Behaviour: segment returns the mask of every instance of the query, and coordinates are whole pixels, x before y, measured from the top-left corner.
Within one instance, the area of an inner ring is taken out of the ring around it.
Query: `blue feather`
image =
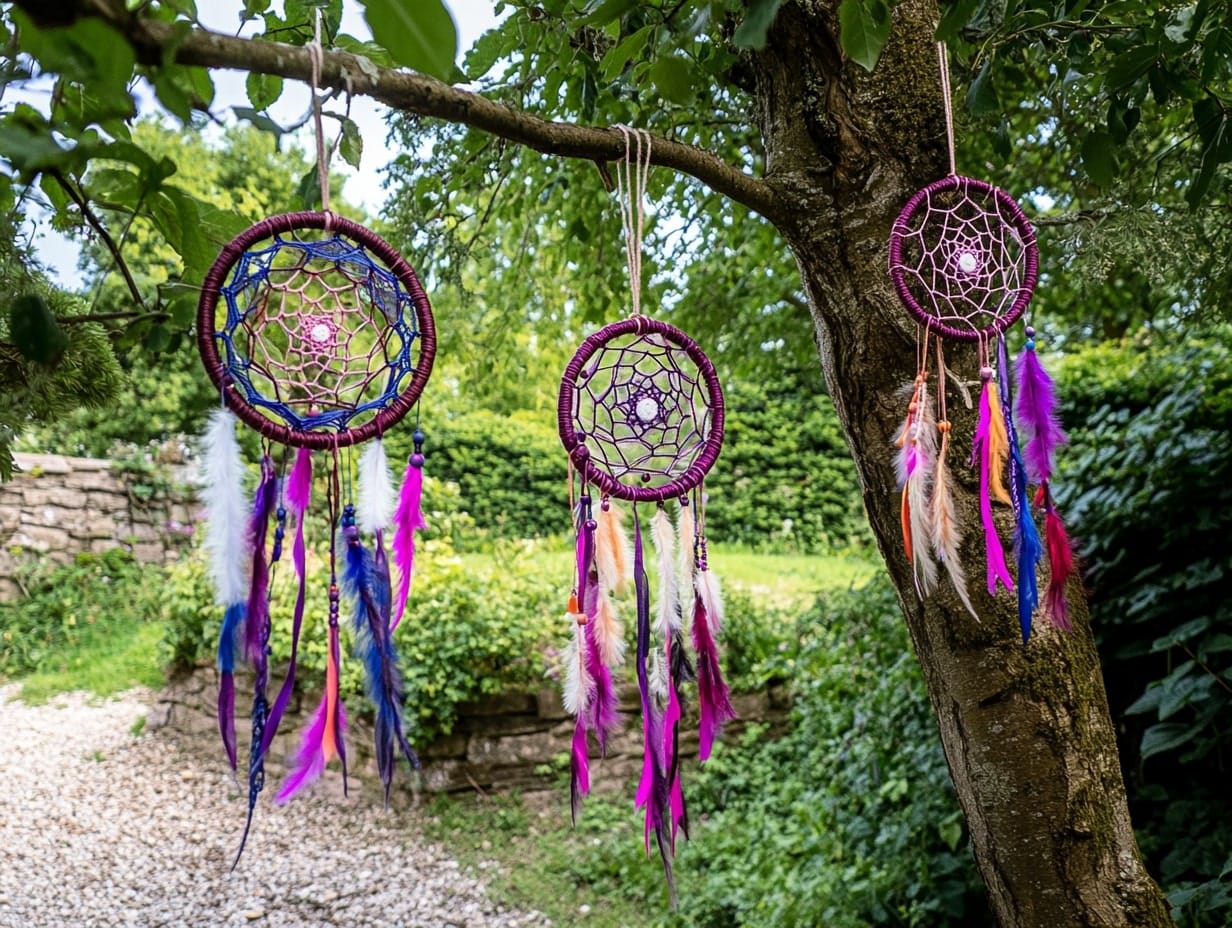
[[[390,608],[392,596],[388,566],[382,549],[375,557],[360,543],[358,528],[343,515],[343,533],[347,550],[346,565],[342,579],[345,593],[355,601],[354,625],[358,650],[364,664],[367,693],[375,708],[375,748],[378,769],[387,801],[397,753],[401,751],[413,768],[418,769],[420,761],[405,737],[402,714],[402,682],[397,655],[389,629]]]
[[[1031,633],[1033,613],[1038,605],[1038,590],[1037,567],[1043,552],[1043,546],[1031,512],[1028,495],[1026,470],[1020,448],[1016,426],[1012,416],[1013,400],[1010,384],[1008,354],[1004,336],[998,341],[999,390],[1003,415],[1010,447],[1009,468],[1010,481],[1009,490],[1015,517],[1014,546],[1018,570],[1018,611],[1024,645],[1028,642]]]
[[[246,603],[242,602],[231,603],[226,607],[220,632],[217,655],[219,671],[229,674],[234,672],[236,654],[239,648],[239,636],[246,614]]]

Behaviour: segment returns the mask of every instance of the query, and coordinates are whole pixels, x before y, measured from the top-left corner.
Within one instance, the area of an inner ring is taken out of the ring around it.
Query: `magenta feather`
[[[718,650],[713,635],[708,614],[701,595],[696,597],[692,628],[692,638],[697,658],[698,697],[700,718],[699,727],[699,761],[705,761],[709,757],[715,739],[724,724],[737,716],[730,700],[729,688],[723,678],[719,662]]]
[[[316,781],[323,773],[326,763],[324,740],[329,698],[327,694],[321,701],[309,726],[303,731],[300,747],[292,763],[290,772],[274,800],[276,804],[285,804],[298,793]],[[338,739],[342,738],[346,725],[344,708],[339,704],[338,708],[337,725]]]
[[[1069,577],[1073,572],[1073,551],[1064,524],[1050,503],[1045,513],[1045,537],[1050,567],[1050,578],[1045,597],[1045,609],[1054,625],[1065,631],[1070,631],[1072,627],[1066,595],[1066,587]]]
[[[975,434],[973,455],[978,461],[980,482],[979,487],[981,518],[985,537],[988,591],[990,595],[995,595],[997,582],[1001,582],[1008,591],[1014,588],[1005,560],[1004,552],[992,512],[989,484],[991,464],[989,449],[991,422],[991,412],[989,392],[993,388],[990,380],[986,380],[981,391],[977,429]]]
[[[252,555],[252,565],[249,594],[246,612],[245,641],[245,655],[255,667],[264,660],[265,632],[269,612],[268,595],[269,575],[265,549],[268,525],[277,499],[275,470],[272,459],[266,454],[262,460],[260,481],[254,495],[253,511],[248,530],[248,534]]]
[[[391,631],[398,626],[403,616],[408,596],[413,573],[415,553],[415,532],[426,528],[421,509],[423,466],[424,459],[422,454],[416,453],[411,455],[406,469],[394,518],[395,532],[392,544],[394,562],[399,574],[399,584],[391,625]]]
[[[575,825],[581,810],[582,798],[590,791],[588,749],[585,719],[579,716],[575,724],[571,745],[570,779],[571,787],[571,812],[572,820]]]
[[[1019,357],[1016,364],[1017,389],[1015,395],[1014,416],[1027,436],[1023,453],[1028,476],[1033,483],[1051,480],[1055,450],[1069,440],[1060,424],[1054,383],[1041,364],[1033,347],[1028,347]]]

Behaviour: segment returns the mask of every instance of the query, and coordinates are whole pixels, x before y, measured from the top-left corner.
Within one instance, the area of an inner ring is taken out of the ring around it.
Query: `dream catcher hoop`
[[[424,434],[416,427],[400,493],[395,490],[382,438],[417,405],[432,370],[436,335],[430,304],[414,271],[395,249],[373,232],[329,211],[328,167],[317,88],[322,57],[319,34],[309,48],[313,60],[312,97],[323,211],[284,214],[261,221],[226,246],[204,279],[197,317],[197,339],[203,363],[223,402],[211,416],[204,442],[204,500],[209,514],[205,542],[222,619],[218,647],[218,724],[230,768],[238,770],[234,675],[247,664],[254,679],[247,775],[249,812],[235,861],[240,861],[265,777],[265,761],[294,690],[300,637],[306,605],[308,511],[314,485],[314,451],[324,457],[329,572],[326,677],[320,703],[303,732],[275,802],[286,802],[321,776],[327,764],[337,758],[347,790],[346,713],[340,694],[343,611],[350,612],[354,653],[362,660],[367,693],[374,707],[375,755],[387,802],[397,756],[418,770],[419,761],[404,732],[402,679],[392,633],[404,615],[414,566],[415,532],[424,528],[421,507]],[[274,700],[269,695],[272,581],[292,525],[291,558],[297,582],[287,674]],[[261,434],[260,476],[250,504],[243,495],[245,469],[236,432],[237,420]],[[356,462],[351,448],[366,444]]]
[[[651,155],[649,134],[619,126],[625,141],[625,159],[617,168],[631,290],[632,316],[608,325],[584,340],[562,375],[557,426],[571,465],[570,489],[576,542],[575,582],[565,614],[572,635],[563,655],[563,704],[576,717],[571,753],[571,804],[574,821],[590,788],[588,734],[593,734],[602,756],[620,725],[614,679],[626,655],[615,599],[633,587],[636,605],[635,669],[643,721],[643,768],[634,805],[645,811],[644,838],[647,854],[653,838],[662,860],[673,909],[677,901],[671,862],[678,833],[687,834],[687,816],[681,782],[680,730],[687,683],[697,682],[700,760],[707,759],[721,727],[736,716],[719,664],[718,644],[724,612],[718,582],[707,561],[704,479],[721,453],[724,423],[723,393],[715,368],[700,346],[681,330],[641,313],[641,250],[644,196]],[[658,598],[653,613],[638,504],[655,504],[649,528],[657,564]],[[631,502],[634,539],[630,547],[623,515],[612,500]],[[599,492],[599,506],[594,507],[591,492]],[[678,512],[673,526],[668,503]]]
[[[938,45],[951,173],[914,193],[894,222],[889,242],[889,274],[900,300],[917,324],[917,374],[909,389],[908,412],[896,441],[904,547],[921,598],[938,586],[938,564],[945,570],[961,602],[976,619],[958,549],[964,534],[955,513],[948,456],[952,428],[947,414],[945,341],[976,342],[981,388],[971,461],[978,469],[980,513],[985,542],[987,588],[991,597],[999,586],[1015,589],[994,516],[994,502],[1008,504],[1014,512],[1013,552],[1018,570],[1018,611],[1024,644],[1028,641],[1039,600],[1037,570],[1046,548],[1050,572],[1043,610],[1060,629],[1071,628],[1065,589],[1074,564],[1066,529],[1055,508],[1050,489],[1055,451],[1067,439],[1059,423],[1054,385],[1037,358],[1034,327],[1027,325],[1025,349],[1011,373],[1005,333],[1026,311],[1038,279],[1039,254],[1033,227],[1015,200],[997,187],[956,173],[948,64],[944,42]],[[1032,504],[1044,512],[1044,539],[1035,523]],[[934,344],[937,376],[935,390],[928,385]],[[1034,500],[1028,495],[1028,483],[1038,485]],[[1020,445],[1019,425],[1026,437]]]

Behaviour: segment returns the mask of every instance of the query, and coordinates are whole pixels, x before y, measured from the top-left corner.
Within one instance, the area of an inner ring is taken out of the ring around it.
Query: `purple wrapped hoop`
[[[558,426],[562,443],[585,480],[605,494],[630,501],[659,501],[683,496],[700,484],[720,454],[724,429],[724,405],[720,381],[710,360],[693,340],[672,325],[637,315],[608,325],[584,340],[564,371],[558,401]]]
[[[949,175],[921,189],[910,198],[894,223],[889,242],[889,273],[901,301],[914,318],[933,332],[952,339],[972,341],[987,340],[1004,331],[1021,316],[1031,298],[1038,276],[1039,253],[1033,228],[1018,204],[1005,192],[985,182],[960,175]]]
[[[236,416],[269,439],[291,446],[321,449],[346,447],[383,434],[409,412],[421,394],[433,367],[436,339],[431,306],[414,270],[386,241],[356,222],[324,212],[300,212],[270,217],[242,233],[224,248],[204,279],[197,315],[197,343],[206,372]],[[317,230],[325,234],[304,236],[297,233]]]

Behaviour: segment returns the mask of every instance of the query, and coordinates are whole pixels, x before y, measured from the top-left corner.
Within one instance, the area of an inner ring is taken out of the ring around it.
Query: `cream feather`
[[[594,640],[598,648],[601,662],[608,667],[616,667],[623,663],[626,647],[623,635],[623,628],[610,597],[605,589],[600,586],[595,615],[592,620],[595,624]]]
[[[658,609],[655,632],[663,636],[679,631],[681,623],[681,610],[679,585],[675,552],[673,528],[665,508],[658,508],[651,521],[651,534],[657,557],[659,581]]]
[[[649,662],[648,687],[659,705],[663,705],[667,702],[668,694],[668,681],[666,661],[663,651],[656,647],[651,649],[649,656]]]
[[[567,618],[574,627],[571,639],[565,648],[562,656],[564,675],[562,690],[562,703],[565,711],[575,716],[584,712],[589,704],[594,687],[594,682],[586,667],[586,644],[583,624],[577,622],[575,615],[567,612]]]
[[[678,573],[677,574],[678,598],[681,608],[683,626],[682,631],[688,633],[691,629],[695,606],[695,591],[693,579],[695,571],[694,547],[695,539],[695,522],[691,505],[685,505],[680,508],[677,524],[677,534],[679,545],[677,552]]]
[[[705,609],[712,634],[717,636],[721,632],[724,619],[724,605],[718,578],[713,571],[708,569],[704,570],[699,569],[696,573],[695,578],[697,592]]]
[[[203,437],[202,496],[207,512],[207,524],[204,544],[210,556],[211,575],[215,586],[216,602],[222,606],[244,602],[248,595],[248,559],[247,516],[243,485],[245,473],[239,444],[236,435],[236,418],[228,409],[218,408],[211,411],[207,429]]]
[[[959,553],[962,535],[955,513],[947,457],[949,442],[948,434],[943,434],[934,474],[931,504],[931,542],[938,559],[949,575],[956,592],[965,607],[978,622],[979,618],[971,603],[967,589],[965,574]]]
[[[623,596],[632,579],[632,557],[630,543],[624,527],[624,512],[610,501],[607,509],[600,507],[596,517],[596,532],[595,561],[601,588]]]
[[[370,534],[387,529],[392,523],[397,501],[396,491],[382,440],[378,438],[367,446],[360,458],[358,480],[358,498],[356,506],[356,523],[363,532]]]

